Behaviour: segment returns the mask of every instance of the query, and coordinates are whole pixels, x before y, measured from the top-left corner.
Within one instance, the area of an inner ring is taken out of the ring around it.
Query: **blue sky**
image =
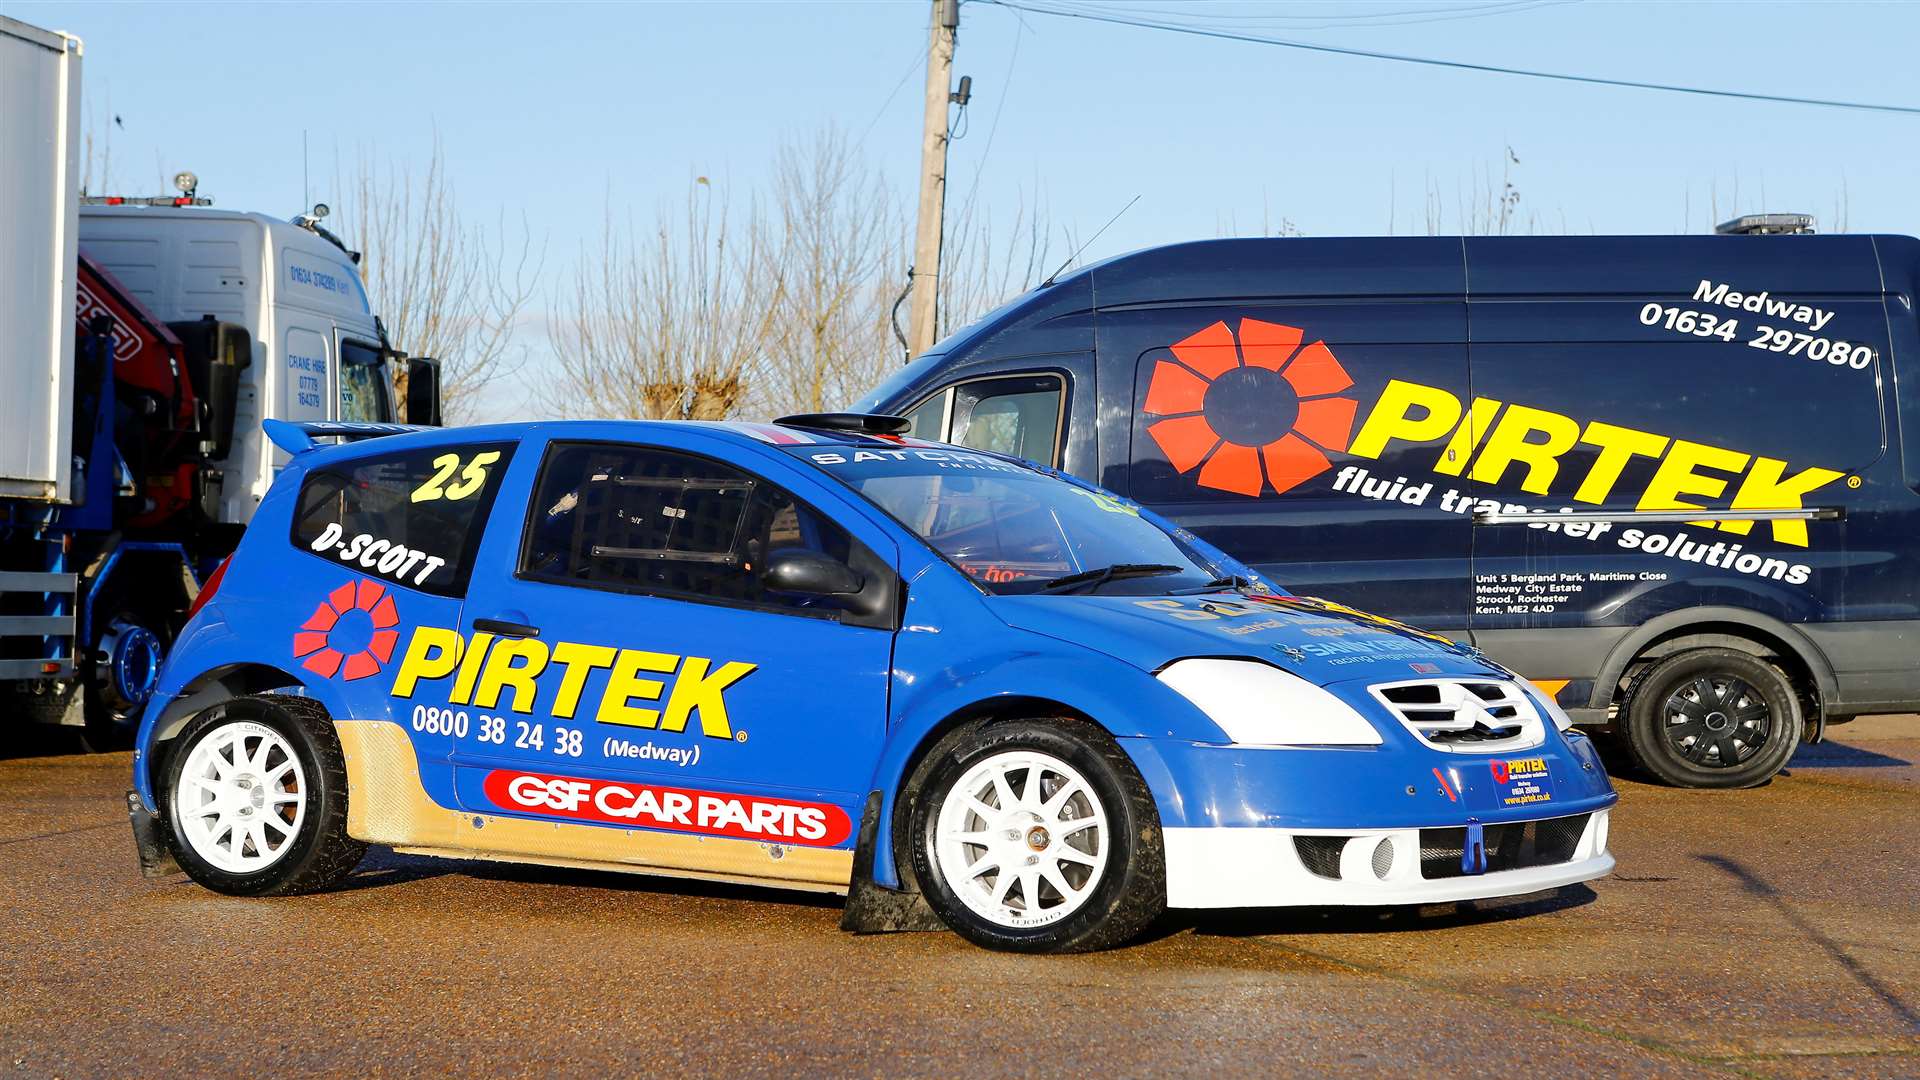
[[[781,140],[837,123],[908,193],[917,164],[927,5],[917,0],[864,3],[451,4],[0,3],[0,13],[84,38],[89,119],[114,112],[113,168],[122,188],[158,190],[176,168],[193,168],[219,206],[290,214],[302,208],[302,131],[309,149],[311,198],[328,200],[335,159],[361,147],[405,161],[423,158],[437,130],[464,206],[473,214],[524,213],[549,246],[549,283],[598,227],[606,197],[644,217],[700,174],[751,187]],[[977,183],[981,202],[995,212],[1040,198],[1055,224],[1085,240],[1135,194],[1141,201],[1086,252],[1089,259],[1156,243],[1290,224],[1310,236],[1425,231],[1424,190],[1438,189],[1451,232],[1460,203],[1513,147],[1521,208],[1549,232],[1703,232],[1718,211],[1811,210],[1830,228],[1843,189],[1851,231],[1920,232],[1913,204],[1920,177],[1920,117],[1561,84],[1324,55],[1031,14],[977,1],[963,6],[956,70],[975,79],[968,133],[954,145],[949,177],[957,199]],[[1122,8],[1206,12],[1254,31],[1327,44],[1622,78],[1920,106],[1920,6],[1834,3],[1550,3],[1458,19],[1487,0],[1383,0],[1379,5],[1133,2]],[[1401,11],[1431,12],[1412,19],[1352,19]]]

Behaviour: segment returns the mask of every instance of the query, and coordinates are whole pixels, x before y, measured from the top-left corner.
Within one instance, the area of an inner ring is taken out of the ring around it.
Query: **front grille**
[[[1483,831],[1488,873],[1555,865],[1571,862],[1590,815],[1580,814],[1565,817],[1518,823],[1485,826]],[[1464,827],[1420,829],[1422,877],[1430,880],[1465,876],[1462,866],[1466,832]]]
[[[1302,862],[1310,872],[1317,876],[1332,880],[1340,880],[1340,856],[1344,846],[1350,838],[1346,836],[1317,836],[1307,835],[1294,837],[1296,850]]]
[[[1482,753],[1516,751],[1540,745],[1544,740],[1544,723],[1529,697],[1514,683],[1502,680],[1426,679],[1371,686],[1369,691],[1426,745],[1444,751]]]

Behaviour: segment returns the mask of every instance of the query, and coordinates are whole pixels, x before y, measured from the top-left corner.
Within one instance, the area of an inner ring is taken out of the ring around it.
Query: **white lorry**
[[[78,185],[81,42],[0,17],[0,297],[0,459],[0,726],[23,717],[79,727],[91,746],[120,743],[150,692],[166,649],[208,573],[228,554],[285,457],[262,436],[262,419],[439,422],[438,362],[395,351],[369,305],[353,253],[320,224],[322,209],[287,220],[208,209],[190,174],[181,174],[179,196],[84,196]],[[405,370],[407,401],[395,401],[395,374]]]

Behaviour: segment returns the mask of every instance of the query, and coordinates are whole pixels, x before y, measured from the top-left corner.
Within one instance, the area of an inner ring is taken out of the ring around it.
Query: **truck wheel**
[[[978,945],[1001,950],[1041,953],[1087,951],[1118,945],[1134,937],[1165,909],[1164,858],[1158,816],[1149,792],[1128,757],[1105,732],[1082,720],[1054,719],[966,725],[945,736],[918,769],[902,800],[910,819],[911,861],[915,877],[929,904],[948,926]]]
[[[1760,785],[1779,773],[1795,751],[1802,726],[1800,703],[1790,680],[1775,666],[1743,652],[1718,648],[1685,651],[1652,664],[1630,684],[1625,699],[1626,744],[1636,764],[1664,782],[1681,787],[1736,788]]]
[[[84,674],[84,727],[81,737],[83,747],[91,753],[129,749],[145,706],[157,683],[168,645],[164,621],[127,610],[117,611],[109,620]]]
[[[347,781],[343,756],[328,713],[312,700],[281,695],[262,695],[235,699],[196,717],[174,743],[161,792],[171,847],[181,868],[202,885],[224,894],[250,896],[287,895],[325,890],[347,876],[361,860],[366,845],[347,836]]]

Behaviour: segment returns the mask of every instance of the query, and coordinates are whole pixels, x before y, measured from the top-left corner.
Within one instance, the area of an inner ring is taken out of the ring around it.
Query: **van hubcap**
[[[1728,675],[1712,674],[1701,676],[1679,686],[1669,696],[1664,705],[1665,731],[1669,746],[1682,758],[1696,765],[1713,768],[1732,768],[1750,759],[1767,740],[1772,724],[1772,712],[1764,696],[1744,680]]]

